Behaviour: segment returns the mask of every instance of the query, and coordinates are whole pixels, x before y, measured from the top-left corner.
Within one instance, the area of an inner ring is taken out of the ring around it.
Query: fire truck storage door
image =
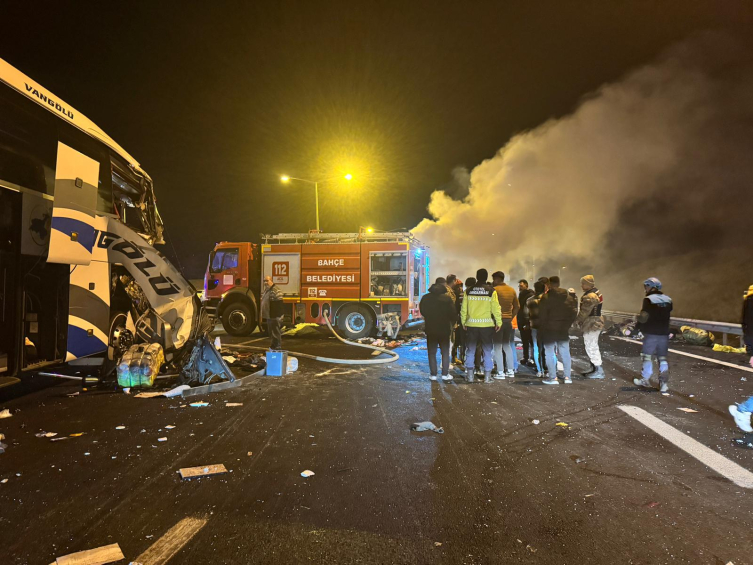
[[[55,189],[48,257],[48,262],[76,265],[90,265],[95,232],[93,225],[97,199],[97,190],[99,174],[99,163],[62,143],[58,143],[58,148],[55,178]]]
[[[300,291],[300,253],[264,253],[262,280],[266,276],[272,276],[275,283],[285,295],[293,295],[298,296]]]

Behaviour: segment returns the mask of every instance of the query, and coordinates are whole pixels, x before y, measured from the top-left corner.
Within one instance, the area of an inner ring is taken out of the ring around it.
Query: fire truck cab
[[[205,299],[210,309],[214,308],[226,331],[232,335],[249,335],[258,323],[259,294],[264,276],[270,275],[283,293],[285,305],[285,320],[287,324],[304,322],[325,324],[325,317],[351,339],[366,337],[376,332],[395,335],[400,328],[421,323],[418,302],[428,289],[430,264],[428,248],[407,232],[391,232],[363,233],[292,233],[262,236],[261,253],[257,256],[257,246],[249,243],[218,243],[212,253],[205,278]]]

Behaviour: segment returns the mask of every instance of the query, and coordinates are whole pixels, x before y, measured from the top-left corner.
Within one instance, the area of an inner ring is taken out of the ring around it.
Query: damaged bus
[[[19,375],[58,363],[91,364],[92,355],[116,361],[135,343],[160,343],[166,360],[177,364],[209,330],[210,324],[192,286],[152,245],[163,243],[163,225],[157,210],[152,181],[140,164],[84,115],[0,58],[0,386],[18,382]]]

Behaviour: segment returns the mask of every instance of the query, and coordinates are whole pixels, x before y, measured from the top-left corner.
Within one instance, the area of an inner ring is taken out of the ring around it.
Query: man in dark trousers
[[[465,345],[465,338],[462,326],[458,323],[456,323],[454,331],[454,337],[452,349],[452,355],[453,363],[460,365],[463,365]],[[456,312],[459,320],[464,295],[463,288],[463,282],[459,279],[454,282],[453,289],[456,297],[455,304]]]
[[[271,341],[270,350],[281,350],[281,325],[283,314],[283,293],[275,284],[271,276],[266,276],[264,279],[265,290],[261,299],[261,318],[266,321],[269,336],[271,337]]]
[[[636,331],[641,331],[644,337],[642,351],[642,379],[635,378],[633,383],[639,386],[650,387],[650,379],[653,373],[653,357],[657,357],[659,364],[659,379],[660,389],[662,393],[668,392],[669,365],[668,360],[668,342],[670,330],[670,319],[673,306],[672,299],[662,292],[662,284],[655,276],[644,281],[644,289],[646,293],[636,327]]]
[[[743,332],[743,337],[750,366],[753,367],[753,285],[751,285],[743,296],[742,326]],[[753,395],[739,405],[729,405],[729,412],[733,416],[738,427],[743,431],[748,433],[753,432],[753,427],[751,424],[751,413],[753,413]]]
[[[427,345],[430,373],[430,380],[437,381],[437,363],[436,354],[439,347],[442,360],[442,380],[446,382],[452,381],[452,376],[449,375],[450,357],[450,339],[453,327],[457,319],[457,315],[454,302],[447,294],[447,288],[443,278],[441,282],[437,282],[431,286],[428,293],[422,297],[419,306],[420,311],[425,321],[425,329],[427,337]]]
[[[529,310],[527,304],[528,299],[534,296],[534,291],[530,289],[527,280],[521,279],[519,282],[519,293],[518,297],[519,301],[520,309],[517,315],[517,323],[521,338],[524,358],[522,362],[523,365],[535,365],[532,360],[533,350],[534,352],[532,333]]]
[[[569,339],[569,329],[577,317],[578,309],[578,301],[567,290],[560,288],[560,281],[558,276],[551,276],[547,287],[547,291],[539,301],[539,321],[540,331],[544,345],[548,370],[548,378],[543,380],[543,384],[552,385],[560,384],[557,378],[557,352],[561,357],[564,369],[564,384],[572,384],[571,374],[572,366]]]

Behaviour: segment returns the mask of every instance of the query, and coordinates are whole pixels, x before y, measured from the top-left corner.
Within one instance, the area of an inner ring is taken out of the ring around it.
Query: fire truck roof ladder
[[[390,242],[405,243],[409,243],[422,248],[426,247],[409,232],[383,232],[367,233],[363,232],[359,233],[283,233],[275,235],[267,234],[262,234],[262,239],[265,244],[286,244],[309,243],[357,243],[361,242],[374,243],[386,243]]]

